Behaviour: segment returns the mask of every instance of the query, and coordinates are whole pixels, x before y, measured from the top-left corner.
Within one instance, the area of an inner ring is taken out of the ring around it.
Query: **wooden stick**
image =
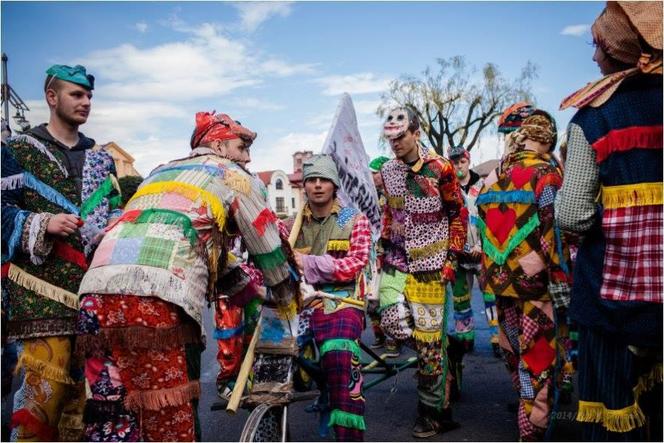
[[[240,403],[248,378],[250,372],[253,365],[255,349],[261,333],[262,323],[262,316],[261,316],[254,331],[254,334],[250,343],[243,361],[233,390],[226,408],[226,412],[231,415],[235,414]]]
[[[326,292],[317,291],[315,297],[316,296],[336,301],[353,305],[360,307],[364,307],[364,302],[356,299],[340,297],[325,293]]]
[[[298,212],[293,225],[291,229],[288,241],[293,248],[301,229],[303,221],[303,205]]]

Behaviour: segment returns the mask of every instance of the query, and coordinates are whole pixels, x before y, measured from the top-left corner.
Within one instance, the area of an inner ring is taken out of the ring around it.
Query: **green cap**
[[[57,64],[50,67],[46,72],[47,75],[66,81],[80,85],[90,90],[94,90],[94,76],[86,73],[86,68],[80,65],[72,67],[65,65],[57,65]]]
[[[383,165],[390,160],[388,157],[384,156],[380,156],[378,157],[373,159],[369,164],[369,168],[371,172],[379,172]]]

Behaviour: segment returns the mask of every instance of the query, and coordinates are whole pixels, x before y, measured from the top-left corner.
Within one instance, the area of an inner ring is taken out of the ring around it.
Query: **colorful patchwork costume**
[[[611,74],[571,95],[560,107],[579,107],[568,127],[568,154],[565,179],[556,204],[556,217],[563,229],[584,235],[576,258],[570,313],[579,326],[579,412],[576,420],[584,423],[583,441],[662,441],[662,362],[663,270],[662,163],[663,159],[662,128],[662,12],[660,4],[644,2],[610,2],[592,27],[593,35],[604,52],[633,68]]]
[[[191,441],[200,438],[197,409],[202,346],[205,342],[203,315],[205,303],[214,301],[217,293],[229,291],[220,287],[225,280],[248,281],[246,277],[230,274],[241,271],[241,267],[227,268],[226,232],[239,232],[243,237],[252,261],[262,271],[272,299],[282,306],[293,303],[294,288],[291,280],[287,255],[261,189],[244,169],[215,150],[193,142],[190,157],[173,161],[154,170],[127,204],[121,217],[109,227],[81,284],[78,350],[86,355],[85,373],[91,394],[86,406],[86,439],[98,441]],[[223,114],[198,113],[196,133],[228,138],[247,137],[251,140],[256,136]]]
[[[381,169],[387,202],[384,208],[381,240],[383,249],[380,296],[381,324],[387,334],[414,347],[418,354],[418,408],[421,414],[438,421],[445,414],[451,414],[449,407],[449,389],[452,375],[447,371],[446,337],[443,333],[446,322],[444,281],[454,282],[456,263],[455,253],[462,252],[466,238],[466,219],[462,197],[452,164],[447,160],[419,146],[419,159],[411,166],[396,158],[388,162]]]
[[[7,295],[8,319],[6,330],[9,338],[17,339],[20,351],[18,364],[25,372],[22,385],[15,395],[12,422],[14,440],[77,440],[81,439],[84,390],[81,370],[72,358],[78,301],[78,286],[88,266],[88,255],[96,246],[96,235],[105,228],[120,200],[112,156],[80,133],[80,142],[70,149],[54,139],[43,124],[22,135],[12,138],[2,150],[2,286]],[[56,237],[47,233],[47,226],[51,217],[59,212],[78,215],[85,223],[78,231],[66,237]]]
[[[365,399],[363,395],[359,342],[364,325],[364,303],[358,306],[333,300],[324,300],[322,306],[305,310],[301,315],[301,323],[308,324],[308,328],[301,328],[310,331],[319,349],[321,364],[329,397],[330,418],[329,426],[334,428],[336,441],[362,441],[366,427],[364,419]],[[322,220],[314,217],[307,202],[303,210],[303,222],[293,249],[302,253],[304,279],[317,290],[339,297],[364,302],[368,288],[364,271],[368,264],[371,241],[371,230],[367,217],[351,207],[342,207],[336,199],[329,215]],[[335,166],[330,157],[321,155],[305,161],[303,168],[304,180],[317,177],[329,179],[338,187],[339,181]]]
[[[569,298],[568,273],[568,252],[554,223],[554,197],[562,182],[561,171],[552,164],[550,155],[527,150],[518,142],[514,150],[504,158],[499,169],[493,171],[485,180],[482,192],[477,199],[478,213],[477,225],[483,242],[483,256],[480,282],[484,292],[495,295],[500,327],[499,340],[515,389],[519,393],[518,422],[520,438],[526,441],[542,439],[548,426],[555,392],[560,381],[555,378],[561,373],[566,353],[561,335],[566,337],[566,308]],[[520,135],[534,138],[526,129],[545,127],[551,128],[551,120],[538,115],[524,120]],[[545,143],[555,146],[555,126],[553,132],[548,128],[549,139]]]

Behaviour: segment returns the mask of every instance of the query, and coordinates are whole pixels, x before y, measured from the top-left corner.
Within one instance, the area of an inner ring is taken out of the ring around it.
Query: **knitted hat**
[[[94,90],[94,81],[95,79],[93,75],[87,74],[85,66],[77,65],[73,67],[65,65],[56,65],[51,66],[46,72],[47,75],[62,80],[80,85],[90,90]],[[52,78],[47,86],[47,90],[52,80]]]
[[[340,185],[339,175],[335,164],[331,156],[324,154],[318,154],[320,155],[315,155],[303,162],[303,182],[310,178],[322,178],[330,180],[338,188]]]
[[[390,160],[388,157],[384,156],[380,156],[375,158],[369,163],[369,168],[371,172],[375,173],[380,172],[380,170],[384,164]]]

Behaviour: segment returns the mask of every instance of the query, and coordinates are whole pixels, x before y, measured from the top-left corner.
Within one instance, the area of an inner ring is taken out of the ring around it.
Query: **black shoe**
[[[496,343],[491,343],[492,348],[494,357],[501,359],[503,358],[502,352],[499,345]]]
[[[439,416],[440,433],[447,432],[456,429],[460,427],[460,423],[457,422],[452,419],[452,411],[449,407],[442,410]]]
[[[426,438],[431,437],[439,433],[440,429],[440,425],[438,421],[428,416],[419,415],[416,420],[412,430],[412,435],[416,438]]]

